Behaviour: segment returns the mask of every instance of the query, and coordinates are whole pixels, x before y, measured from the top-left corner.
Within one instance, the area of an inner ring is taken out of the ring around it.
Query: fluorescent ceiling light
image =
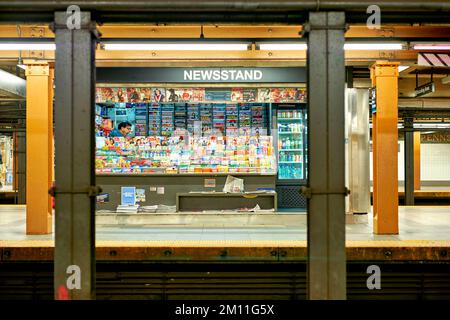
[[[348,43],[345,43],[344,48],[344,50],[402,50],[403,46],[401,43],[359,43],[352,42]]]
[[[259,49],[262,50],[307,50],[307,44],[305,43],[260,43],[259,45]]]
[[[0,41],[0,50],[3,51],[25,50],[55,50],[56,47],[54,43],[50,43],[28,42],[21,42],[1,43]]]
[[[247,51],[249,44],[245,43],[185,43],[181,42],[177,43],[112,43],[104,43],[104,50],[156,50],[155,51],[161,50],[184,51]]]
[[[344,44],[344,50],[402,50],[404,46],[400,43],[364,43],[350,42]],[[276,51],[283,50],[307,50],[307,43],[296,42],[298,43],[260,43],[259,46],[260,50],[272,50]]]
[[[450,123],[423,123],[419,124],[413,124],[414,128],[419,128],[428,129],[426,128],[435,129],[439,129],[437,128],[446,129],[450,129]]]
[[[450,50],[450,44],[415,44],[413,47],[414,50]]]
[[[398,66],[398,72],[401,72],[409,68],[411,66],[400,66],[402,65]]]

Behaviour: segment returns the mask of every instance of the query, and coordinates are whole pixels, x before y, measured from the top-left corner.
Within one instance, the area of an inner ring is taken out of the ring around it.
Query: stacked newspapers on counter
[[[140,208],[140,212],[145,213],[156,213],[157,209],[158,209],[158,205],[152,205],[150,206],[143,206]]]
[[[139,208],[139,205],[118,205],[116,211],[116,212],[121,213],[137,213]]]

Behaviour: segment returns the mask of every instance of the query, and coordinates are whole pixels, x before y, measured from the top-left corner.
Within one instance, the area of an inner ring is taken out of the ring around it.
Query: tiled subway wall
[[[421,181],[450,181],[450,144],[438,143],[421,143]],[[398,175],[399,181],[404,181],[404,141],[399,141],[398,164]],[[373,166],[372,151],[370,154],[370,179],[373,180]]]
[[[445,180],[450,181],[450,144],[426,144],[424,142],[421,146],[421,180]]]

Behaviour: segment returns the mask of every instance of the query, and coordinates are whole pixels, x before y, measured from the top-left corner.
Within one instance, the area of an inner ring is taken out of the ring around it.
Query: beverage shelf
[[[278,132],[279,135],[287,135],[298,134],[302,134],[302,132]]]
[[[284,164],[301,164],[304,162],[298,161],[279,161],[279,163]]]
[[[279,121],[287,121],[300,120],[304,120],[301,118],[278,118]]]
[[[303,151],[303,149],[279,149],[279,152],[284,151]]]

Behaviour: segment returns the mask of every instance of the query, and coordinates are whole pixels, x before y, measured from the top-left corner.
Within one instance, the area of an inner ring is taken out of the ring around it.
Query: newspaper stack
[[[118,205],[116,212],[121,213],[137,213],[139,208],[139,205]]]
[[[144,213],[155,213],[158,208],[158,205],[154,205],[150,206],[142,206],[140,209],[141,212]]]
[[[172,206],[160,204],[158,206],[158,212],[163,213],[175,213],[176,211],[176,206]]]

